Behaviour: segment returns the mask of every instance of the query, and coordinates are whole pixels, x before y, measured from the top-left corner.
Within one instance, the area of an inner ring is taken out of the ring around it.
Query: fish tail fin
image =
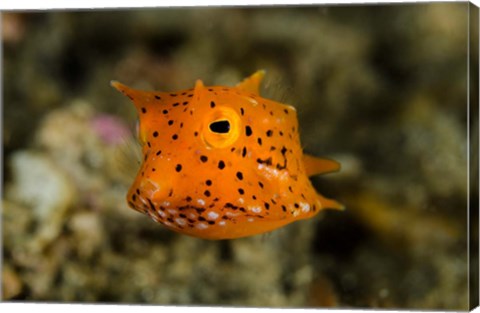
[[[303,160],[306,171],[307,176],[311,176],[315,175],[328,173],[332,172],[336,172],[340,170],[340,163],[329,159],[325,159],[316,157],[306,154],[303,155]]]

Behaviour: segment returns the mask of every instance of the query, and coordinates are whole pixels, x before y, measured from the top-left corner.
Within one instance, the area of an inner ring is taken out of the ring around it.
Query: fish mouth
[[[145,213],[151,210],[156,211],[156,204],[160,204],[167,201],[168,196],[172,189],[169,183],[165,179],[161,182],[148,178],[137,179],[131,187],[127,195],[128,203],[132,209]]]

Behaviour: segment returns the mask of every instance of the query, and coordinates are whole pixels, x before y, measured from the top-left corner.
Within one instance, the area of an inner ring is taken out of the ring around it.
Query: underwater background
[[[478,155],[473,156],[473,183],[468,185],[467,95],[468,22],[470,13],[478,23],[478,13],[469,12],[469,2],[388,5],[184,8],[26,12],[2,12],[3,96],[2,300],[10,301],[117,303],[267,307],[412,308],[423,309],[466,310],[475,297],[469,298],[468,279],[479,275],[468,268],[469,231],[478,234],[478,211],[474,210],[469,225],[468,200],[478,204]],[[133,105],[108,84],[113,78],[138,89],[172,91],[193,87],[196,78],[208,85],[233,85],[260,68],[267,70],[262,95],[297,108],[302,143],[306,152],[340,161],[341,172],[312,178],[315,188],[321,193],[346,205],[346,211],[322,211],[313,219],[299,221],[266,235],[223,241],[207,241],[175,233],[127,207],[125,195],[138,167],[134,142],[136,115]],[[472,141],[478,144],[478,123],[473,121]],[[473,236],[471,244],[478,248],[478,237]],[[479,264],[475,253],[470,264]],[[470,65],[478,69],[477,59]],[[475,143],[470,151],[479,151]]]

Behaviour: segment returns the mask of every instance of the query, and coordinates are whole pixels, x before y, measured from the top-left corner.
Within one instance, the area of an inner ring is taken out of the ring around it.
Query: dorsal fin
[[[340,164],[337,162],[332,160],[319,158],[306,154],[303,155],[303,160],[306,171],[307,176],[311,176],[321,174],[339,171],[340,169]]]
[[[259,70],[250,76],[246,78],[241,82],[236,85],[236,88],[240,89],[244,91],[253,93],[257,95],[259,95],[259,90],[260,84],[264,77],[266,72],[265,70]]]
[[[200,98],[202,93],[203,93],[204,87],[205,87],[202,80],[198,79],[195,84],[194,91],[194,95],[195,99],[199,99]]]

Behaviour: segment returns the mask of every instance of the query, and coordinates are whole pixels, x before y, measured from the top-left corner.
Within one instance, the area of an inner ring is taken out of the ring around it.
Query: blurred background
[[[283,307],[400,308],[463,310],[468,309],[467,201],[467,81],[468,3],[398,4],[400,5],[181,8],[31,12],[5,12],[1,15],[3,55],[3,171],[2,228],[3,234],[2,299],[27,301]],[[137,88],[171,91],[193,87],[195,80],[201,78],[206,85],[233,85],[259,68],[267,71],[262,95],[297,107],[304,151],[341,161],[341,172],[311,179],[319,192],[346,204],[346,212],[324,211],[312,219],[297,222],[266,235],[226,241],[206,241],[174,233],[127,207],[124,197],[137,167],[132,140],[136,119],[135,111],[129,100],[108,86],[112,78]],[[470,227],[478,231],[478,211]],[[478,184],[469,197],[478,200]]]

